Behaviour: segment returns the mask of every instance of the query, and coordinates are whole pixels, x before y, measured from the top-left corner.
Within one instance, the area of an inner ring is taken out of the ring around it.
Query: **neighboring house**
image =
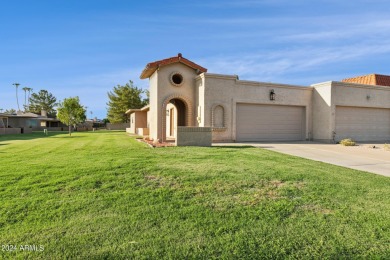
[[[5,114],[0,114],[0,128],[6,128],[8,125],[8,116]]]
[[[129,124],[129,128],[126,128],[126,131],[130,133],[137,134],[143,136],[148,136],[149,134],[149,124],[148,117],[150,120],[150,116],[148,116],[149,112],[149,105],[147,105],[140,109],[130,109],[126,112],[130,117]]]
[[[150,89],[150,105],[142,109],[131,109],[127,111],[131,120],[129,132],[147,136],[152,139],[163,141],[175,139],[178,126],[213,127],[213,141],[241,142],[246,141],[285,141],[314,140],[326,142],[338,141],[348,137],[360,141],[390,141],[390,76],[370,75],[345,80],[341,82],[331,81],[310,86],[302,86],[239,80],[238,76],[207,73],[207,69],[185,58],[179,55],[147,64],[140,77],[142,79],[149,79]]]
[[[27,112],[26,113],[20,112],[16,114],[0,114],[0,118],[4,118],[2,120],[4,127],[9,128],[21,128],[21,133],[25,132],[23,130],[31,129],[32,130],[41,130],[46,128],[50,128],[54,130],[61,130],[62,127],[66,127],[56,118],[51,118],[47,117],[47,114],[43,111],[41,115],[36,114]]]

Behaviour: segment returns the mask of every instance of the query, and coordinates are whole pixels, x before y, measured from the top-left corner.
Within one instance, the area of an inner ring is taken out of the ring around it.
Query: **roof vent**
[[[180,53],[178,53],[178,57],[181,58],[182,56],[182,54]]]

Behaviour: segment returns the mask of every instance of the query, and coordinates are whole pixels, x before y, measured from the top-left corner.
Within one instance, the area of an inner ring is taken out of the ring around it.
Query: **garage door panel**
[[[305,107],[266,105],[244,104],[237,104],[236,122],[237,128],[237,141],[275,141],[300,140],[304,139],[305,111]]]
[[[346,107],[336,106],[336,139],[339,140],[347,138],[351,138],[357,141],[384,141],[390,139],[390,109],[354,107]]]

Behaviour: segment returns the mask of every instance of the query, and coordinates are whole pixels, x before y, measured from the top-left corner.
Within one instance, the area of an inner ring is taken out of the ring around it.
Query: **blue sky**
[[[45,88],[61,100],[71,96],[79,96],[83,104],[99,118],[106,117],[107,92],[118,84],[123,84],[132,79],[138,87],[147,88],[149,82],[138,78],[146,63],[176,55],[180,51],[187,58],[207,68],[211,73],[236,74],[242,79],[279,83],[305,85],[371,73],[390,74],[390,4],[384,0],[357,0],[353,1],[327,0],[307,1],[299,0],[290,1],[280,0],[169,1],[79,0],[30,0],[0,1],[0,109],[16,108],[15,90],[11,83],[20,82],[21,87],[30,87],[37,91]],[[19,91],[19,103],[24,103],[24,93]]]

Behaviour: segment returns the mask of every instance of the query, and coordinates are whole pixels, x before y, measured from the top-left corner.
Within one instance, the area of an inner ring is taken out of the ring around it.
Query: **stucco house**
[[[225,75],[208,73],[207,69],[185,58],[179,52],[177,56],[149,63],[142,72],[140,78],[149,79],[150,105],[141,109],[130,109],[126,112],[130,117],[130,132],[146,136],[154,140],[164,141],[176,139],[178,126],[197,127],[211,127],[213,142],[282,141],[314,140],[325,142],[339,141],[344,138],[352,138],[358,141],[390,141],[390,76],[379,75],[375,74],[337,81],[332,81],[304,86],[240,80],[237,75]]]
[[[125,129],[130,133],[134,133],[143,136],[148,136],[149,134],[148,120],[147,120],[149,112],[149,105],[146,106],[140,109],[130,109],[125,113],[130,115],[130,121],[129,128]]]

